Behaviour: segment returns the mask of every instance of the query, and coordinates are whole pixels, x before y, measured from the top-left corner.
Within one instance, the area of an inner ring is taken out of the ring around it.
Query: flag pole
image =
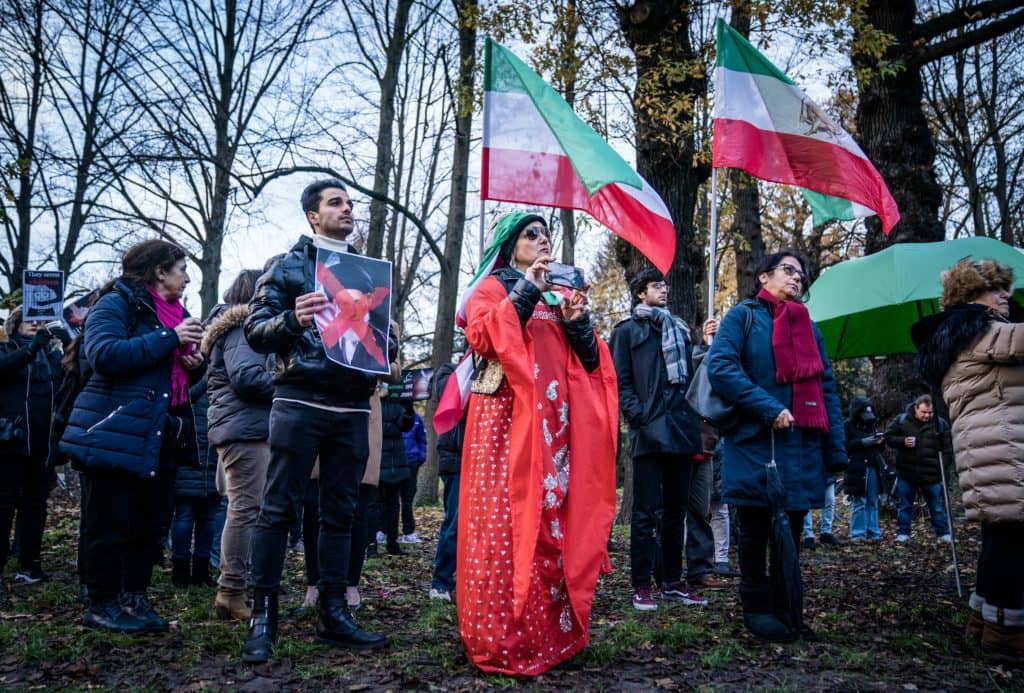
[[[480,213],[479,236],[480,247],[479,252],[481,262],[484,256],[486,239],[485,236],[486,232],[485,230],[486,226],[485,219],[485,200],[481,197]]]
[[[718,215],[716,189],[717,191],[717,168],[712,167],[711,180],[709,192],[710,218],[709,243],[708,300],[706,319],[713,318],[715,314],[714,303],[716,284],[716,260]]]

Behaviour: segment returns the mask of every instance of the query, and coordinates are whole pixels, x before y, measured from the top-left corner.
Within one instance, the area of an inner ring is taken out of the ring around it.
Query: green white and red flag
[[[557,92],[506,48],[488,38],[485,45],[485,83],[481,199],[581,210],[633,245],[663,272],[668,272],[675,254],[675,229],[668,209],[658,194],[607,142],[579,117]]]
[[[898,208],[882,177],[851,136],[836,123],[789,78],[751,45],[743,36],[719,18],[716,28],[715,102],[714,115],[713,166],[739,168],[759,179],[800,187],[813,211],[815,225],[834,219],[847,220],[876,215],[880,218],[883,232],[888,233],[900,218]]]

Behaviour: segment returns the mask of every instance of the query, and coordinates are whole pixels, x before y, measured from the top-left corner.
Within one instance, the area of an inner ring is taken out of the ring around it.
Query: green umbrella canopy
[[[924,316],[940,312],[941,272],[967,256],[975,260],[991,259],[1009,266],[1014,272],[1014,302],[1024,308],[1024,254],[1018,249],[987,237],[969,237],[936,243],[898,243],[876,254],[839,263],[825,271],[810,288],[807,306],[811,316],[823,333],[828,355],[834,360],[858,357],[916,353],[910,335],[910,327]]]

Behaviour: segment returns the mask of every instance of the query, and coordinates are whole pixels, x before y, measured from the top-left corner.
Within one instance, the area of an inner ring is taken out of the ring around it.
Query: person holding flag
[[[484,672],[537,676],[581,650],[588,643],[589,614],[599,573],[608,569],[607,542],[615,509],[615,455],[618,422],[615,372],[607,347],[593,332],[584,291],[554,292],[547,281],[548,262],[552,262],[550,234],[542,216],[512,212],[498,219],[484,259],[496,268],[476,283],[466,304],[466,341],[487,366],[479,365],[469,400],[460,494],[456,591],[461,636],[469,659]]]

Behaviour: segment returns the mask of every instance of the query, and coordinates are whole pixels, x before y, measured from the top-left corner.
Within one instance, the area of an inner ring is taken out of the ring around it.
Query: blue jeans
[[[901,534],[910,535],[912,526],[914,505],[918,487],[928,507],[931,518],[931,523],[936,536],[940,536],[951,533],[947,516],[943,507],[942,494],[942,485],[938,483],[917,487],[907,482],[903,478],[898,478],[897,485],[897,491],[899,498],[899,509],[897,519],[897,531]]]
[[[853,497],[851,507],[850,532],[850,539],[876,539],[881,538],[878,511],[878,481],[876,469],[869,466],[865,472],[865,496]]]
[[[210,555],[210,564],[212,568],[219,569],[220,565],[221,541],[223,530],[225,524],[228,504],[228,498],[226,495],[221,498],[215,511],[214,526]]]
[[[831,534],[835,511],[835,479],[830,477],[826,485],[824,505],[821,514],[821,523],[820,528],[822,534]],[[809,538],[814,538],[813,523],[813,511],[808,511],[805,516],[803,524],[803,536]]]
[[[176,496],[173,519],[171,524],[172,552],[172,560],[188,560],[192,556],[209,558],[213,539],[216,529],[217,513],[221,500],[219,496],[194,497],[190,496]],[[193,531],[196,541],[192,547]]]
[[[460,475],[442,475],[444,487],[443,501],[445,514],[439,533],[437,544],[432,580],[431,584],[432,588],[451,592],[455,587],[455,572],[456,568],[459,484]]]

